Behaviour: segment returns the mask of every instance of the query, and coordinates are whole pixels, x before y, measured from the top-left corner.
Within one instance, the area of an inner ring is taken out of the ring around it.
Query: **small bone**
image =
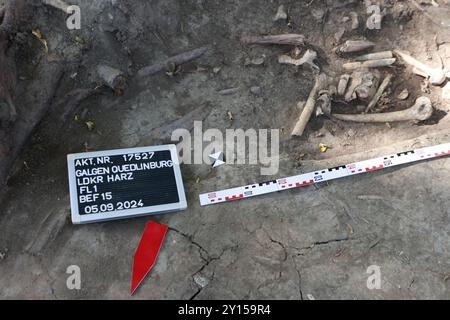
[[[423,121],[428,119],[432,116],[433,112],[433,108],[430,99],[426,97],[419,97],[413,106],[405,110],[393,112],[384,113],[368,114],[333,114],[334,118],[345,121],[362,122],[370,123],[368,122],[382,123],[402,121]]]
[[[263,44],[294,45],[303,45],[305,42],[305,37],[300,34],[283,34],[279,35],[257,36],[245,36],[241,37],[241,42],[244,44]]]
[[[338,85],[337,93],[339,96],[343,96],[344,95],[348,85],[350,79],[350,75],[346,74],[345,74],[341,76]]]
[[[431,84],[436,85],[441,85],[445,81],[448,76],[448,70],[442,69],[433,68],[428,66],[403,52],[399,50],[393,51],[398,55],[409,65],[413,67],[413,72],[418,75],[430,79]]]
[[[371,48],[376,45],[375,44],[375,43],[365,40],[349,40],[345,42],[345,43],[339,50],[340,52],[345,53],[349,53],[362,51]]]
[[[319,93],[319,96],[316,102],[317,105],[316,110],[316,117],[320,116],[325,114],[325,115],[329,116],[331,113],[331,96],[330,92],[327,91]]]
[[[314,110],[315,105],[317,96],[320,90],[324,89],[327,84],[327,78],[325,74],[320,74],[316,76],[315,83],[305,104],[301,114],[290,136],[302,136],[308,122]]]
[[[317,53],[315,51],[308,49],[305,53],[302,58],[298,59],[294,59],[287,55],[281,55],[277,61],[281,64],[290,64],[294,65],[299,66],[306,64],[310,65],[313,69],[320,70],[319,66],[317,66],[314,62],[314,61],[317,57]]]
[[[393,76],[391,75],[387,75],[381,84],[373,98],[368,105],[365,111],[367,113],[376,105],[386,89],[390,84]]]
[[[366,70],[359,70],[361,71],[356,71],[352,73],[351,77],[351,81],[344,98],[347,102],[351,101],[357,98],[366,99],[370,97],[375,93],[378,82],[377,77],[373,73]]]
[[[360,62],[352,62],[344,64],[343,67],[344,69],[349,71],[354,70],[367,68],[371,68],[386,67],[392,65],[396,60],[395,58],[391,58],[389,59],[369,60],[368,61]]]
[[[280,5],[278,8],[277,12],[274,18],[273,17],[273,21],[284,20],[288,19],[287,18],[287,13],[286,13],[284,5]]]
[[[393,54],[392,51],[383,51],[381,52],[371,53],[359,56],[354,59],[356,61],[364,61],[373,60],[388,59],[393,58]]]

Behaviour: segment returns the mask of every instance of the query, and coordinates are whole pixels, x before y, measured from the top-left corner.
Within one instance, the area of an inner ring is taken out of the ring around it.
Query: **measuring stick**
[[[450,143],[416,149],[411,151],[403,152],[381,157],[340,166],[284,178],[218,191],[202,194],[199,197],[201,206],[216,204],[229,201],[247,198],[294,188],[311,185],[318,182],[322,182],[378,170],[386,168],[444,156],[450,155]]]

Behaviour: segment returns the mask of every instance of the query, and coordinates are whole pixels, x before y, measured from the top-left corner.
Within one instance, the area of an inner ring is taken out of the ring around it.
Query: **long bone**
[[[398,55],[408,64],[413,67],[413,72],[418,75],[430,79],[431,84],[436,85],[441,85],[445,81],[447,77],[450,77],[449,71],[444,69],[433,68],[419,61],[405,53],[399,50],[393,51]]]
[[[345,121],[360,122],[374,122],[381,123],[403,121],[409,121],[413,120],[418,121],[423,121],[429,119],[433,113],[433,109],[432,104],[430,99],[422,96],[418,98],[413,106],[407,109],[400,111],[384,113],[366,114],[333,114],[334,118]]]

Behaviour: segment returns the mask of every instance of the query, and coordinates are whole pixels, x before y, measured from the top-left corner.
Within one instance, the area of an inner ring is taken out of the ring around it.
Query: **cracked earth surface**
[[[94,121],[96,130],[90,131],[73,121],[57,131],[54,125],[57,114],[44,120],[34,134],[9,182],[0,213],[0,298],[150,299],[371,299],[450,298],[450,199],[448,195],[450,160],[445,158],[245,200],[200,208],[197,194],[267,180],[260,176],[259,166],[226,165],[213,170],[209,165],[181,165],[189,209],[180,213],[80,226],[71,225],[65,155],[87,149],[98,150],[156,144],[148,134],[154,129],[172,122],[198,106],[208,103],[213,109],[204,122],[204,128],[284,128],[281,138],[280,170],[276,178],[343,164],[391,153],[450,141],[447,116],[437,125],[414,126],[407,122],[390,127],[346,124],[344,129],[326,130],[326,125],[313,121],[305,139],[291,140],[288,132],[299,112],[294,105],[307,97],[312,84],[310,71],[288,69],[278,64],[275,57],[287,50],[274,47],[243,47],[236,39],[242,34],[301,32],[307,34],[312,43],[322,46],[321,59],[330,59],[336,23],[343,16],[338,11],[320,31],[306,2],[292,2],[293,29],[272,22],[272,17],[278,6],[274,1],[263,7],[255,1],[131,1],[74,1],[90,9],[85,19],[93,24],[79,33],[86,40],[95,32],[93,48],[80,50],[75,44],[65,47],[65,34],[53,34],[48,21],[40,27],[48,38],[50,52],[60,50],[79,59],[67,75],[78,73],[76,80],[64,77],[62,88],[93,83],[91,70],[100,60],[130,73],[149,63],[203,45],[210,45],[215,49],[194,64],[186,65],[177,77],[168,77],[163,73],[147,79],[132,80],[123,97],[115,97],[107,93],[85,100],[78,111]],[[155,266],[132,298],[129,294],[132,258],[145,224],[149,219],[168,225],[169,229]],[[429,25],[426,20],[415,20],[401,31],[391,23],[377,38],[385,48],[398,43],[425,59],[428,38],[423,35]],[[81,290],[68,290],[66,268],[77,264],[81,270]],[[367,268],[372,265],[380,266],[381,290],[369,290]],[[245,58],[267,57],[263,66],[244,67]],[[165,36],[164,44],[150,32],[155,24]],[[317,151],[318,142],[324,142],[333,147],[324,155]],[[240,88],[235,95],[221,96],[218,91],[233,87]],[[297,152],[308,153],[300,168],[294,163]],[[261,94],[256,96],[249,91],[252,86],[260,86]],[[442,44],[440,50],[448,56],[450,45]],[[421,47],[410,35],[420,33]],[[434,95],[433,100],[439,108],[446,108]],[[351,137],[345,135],[350,127],[356,134]],[[226,111],[235,115],[231,124]],[[319,8],[320,2],[315,0],[312,7]],[[212,71],[215,66],[221,68],[217,74]]]

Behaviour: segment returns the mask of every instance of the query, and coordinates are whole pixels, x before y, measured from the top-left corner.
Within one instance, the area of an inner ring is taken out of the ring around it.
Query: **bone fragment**
[[[393,77],[392,75],[387,75],[383,81],[372,99],[369,103],[365,111],[367,113],[376,105],[386,89],[390,84]]]
[[[392,65],[396,60],[395,58],[391,58],[389,59],[369,60],[368,61],[360,62],[352,62],[344,64],[343,67],[344,69],[349,71],[354,70],[367,68],[371,68],[386,67]]]
[[[277,12],[274,18],[273,17],[273,21],[284,20],[288,19],[287,18],[287,14],[284,5],[280,5],[278,8]]]
[[[315,105],[317,97],[319,91],[325,88],[327,84],[327,78],[325,74],[320,74],[316,76],[315,83],[305,104],[301,114],[290,136],[302,136],[308,122],[314,110]]]
[[[346,74],[345,74],[341,76],[338,84],[337,93],[339,96],[343,96],[344,95],[348,85],[350,79],[350,75]]]
[[[413,72],[418,75],[430,79],[431,84],[435,85],[439,85],[443,84],[446,79],[449,75],[447,70],[443,69],[433,68],[417,60],[411,56],[399,50],[393,51],[398,55],[409,65],[413,67]]]
[[[279,63],[284,64],[290,64],[294,65],[299,66],[306,64],[310,65],[313,69],[320,70],[319,66],[317,66],[314,62],[314,61],[317,57],[317,53],[315,51],[308,49],[305,53],[302,58],[298,59],[294,59],[287,55],[281,55],[278,60]]]
[[[340,52],[345,53],[349,53],[362,51],[371,48],[375,46],[375,43],[365,40],[347,40],[344,44],[339,50]]]
[[[393,58],[393,54],[392,51],[383,51],[381,52],[371,53],[359,56],[354,59],[356,61],[364,61],[373,60],[388,59]]]
[[[378,82],[377,78],[373,73],[366,70],[357,70],[352,73],[351,77],[351,81],[346,93],[344,97],[345,101],[349,102],[357,98],[366,99],[373,96],[375,93]]]

